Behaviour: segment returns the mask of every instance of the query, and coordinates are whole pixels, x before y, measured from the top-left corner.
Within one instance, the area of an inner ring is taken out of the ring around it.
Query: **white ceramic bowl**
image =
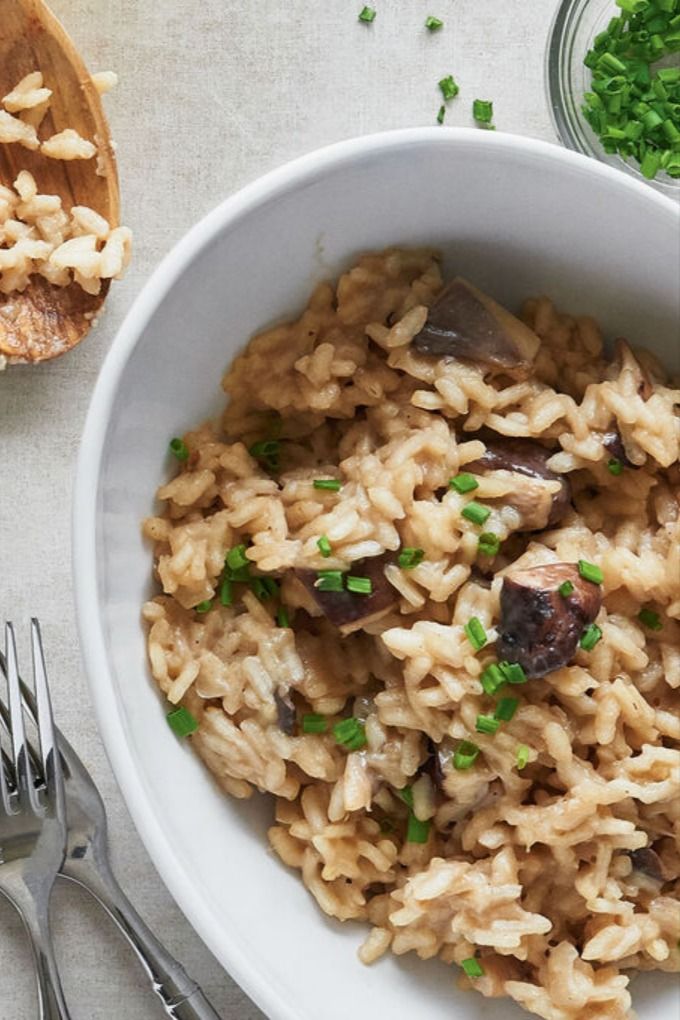
[[[155,486],[167,475],[166,442],[222,406],[219,379],[229,360],[254,331],[301,308],[316,280],[337,273],[362,251],[391,244],[431,244],[445,250],[448,265],[513,307],[525,294],[550,293],[566,308],[596,314],[610,333],[646,343],[680,368],[678,344],[679,214],[673,203],[611,168],[553,146],[491,132],[432,129],[395,132],[347,142],[308,155],[243,189],[199,223],[162,263],[133,306],[106,360],[94,394],[83,439],[75,494],[74,563],[80,636],[102,737],[133,819],[161,875],[187,917],[218,958],[269,1016],[278,1020],[451,1020],[511,1020],[525,1015],[507,1004],[457,992],[454,968],[410,958],[386,959],[369,970],[354,955],[364,933],[363,926],[330,922],[319,912],[297,877],[267,851],[266,832],[272,806],[263,797],[239,804],[219,793],[189,747],[174,739],[146,667],[140,605],[150,591],[151,553],[140,537],[139,520],[151,511]],[[642,1020],[677,1020],[671,983],[647,978],[635,983]]]

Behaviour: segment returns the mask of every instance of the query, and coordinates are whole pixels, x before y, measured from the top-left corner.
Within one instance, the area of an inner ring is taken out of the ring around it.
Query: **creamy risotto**
[[[318,286],[299,320],[255,336],[224,377],[228,403],[219,427],[208,423],[171,443],[180,469],[157,493],[165,511],[145,521],[162,593],[144,606],[152,674],[169,702],[169,722],[196,750],[226,792],[240,798],[261,790],[276,798],[270,844],[330,916],[371,925],[360,958],[370,964],[386,951],[442,958],[464,985],[486,996],[507,996],[545,1020],[621,1020],[631,1016],[630,971],[679,969],[680,689],[680,393],[650,355],[616,339],[606,353],[595,321],[557,310],[546,297],[527,300],[518,319],[461,277],[443,285],[437,254],[427,250],[391,250],[365,256],[335,284]]]

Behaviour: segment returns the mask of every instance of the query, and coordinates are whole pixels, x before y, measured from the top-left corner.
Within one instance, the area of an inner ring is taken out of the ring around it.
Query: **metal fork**
[[[38,729],[43,787],[40,793],[36,789],[34,771],[26,739],[14,632],[11,622],[5,625],[5,650],[9,708],[3,715],[11,736],[11,756],[4,753],[0,771],[0,890],[13,904],[20,914],[30,939],[35,957],[41,1020],[71,1020],[63,995],[49,928],[49,905],[53,884],[64,858],[66,843],[66,823],[63,778],[57,747],[38,620],[30,622],[35,691],[35,721]]]
[[[119,885],[110,866],[107,841],[107,824],[105,807],[95,783],[77,754],[61,732],[56,730],[64,778],[67,824],[67,848],[61,874],[89,891],[105,909],[135,951],[168,1015],[176,1020],[221,1020],[202,991],[148,928]],[[22,692],[29,714],[39,716],[38,707],[28,689],[22,684]],[[0,652],[0,669],[6,669]],[[29,746],[29,753],[35,756],[34,750]]]

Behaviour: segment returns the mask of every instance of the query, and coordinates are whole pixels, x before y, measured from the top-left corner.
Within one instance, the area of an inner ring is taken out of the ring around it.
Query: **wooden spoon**
[[[39,69],[42,73],[47,87],[53,90],[50,107],[39,131],[40,138],[44,139],[69,127],[98,146],[100,174],[96,159],[65,162],[48,158],[16,144],[0,145],[0,183],[11,186],[22,168],[32,173],[42,194],[59,194],[67,213],[73,205],[89,206],[106,218],[113,228],[119,225],[119,189],[116,163],[108,126],[100,98],[89,73],[67,33],[42,0],[0,0],[0,97],[5,95],[26,75]],[[104,281],[99,296],[88,295],[75,282],[67,287],[55,287],[37,275],[23,292],[0,296],[0,353],[12,360],[35,362],[55,357],[72,348],[86,335],[106,296],[109,281]]]

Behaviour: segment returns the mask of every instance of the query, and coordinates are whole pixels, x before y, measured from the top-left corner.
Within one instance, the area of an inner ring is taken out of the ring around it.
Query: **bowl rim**
[[[639,194],[680,220],[680,211],[672,200],[614,168],[554,143],[501,132],[483,132],[476,128],[423,127],[392,130],[344,140],[306,153],[245,185],[200,219],[168,252],[145,283],[128,311],[103,362],[90,401],[78,454],[72,506],[72,564],[77,628],[85,672],[98,729],[113,772],[136,829],[161,878],[186,918],[223,967],[268,1016],[281,1020],[299,1020],[291,1004],[284,1002],[263,979],[256,961],[248,958],[235,934],[217,923],[187,878],[174,851],[165,840],[156,807],[136,779],[109,664],[99,604],[99,569],[96,553],[97,500],[92,498],[99,488],[103,455],[112,408],[125,368],[146,327],[176,281],[198,254],[234,221],[271,199],[330,169],[371,154],[443,143],[487,147],[491,158],[500,151],[522,152],[548,163],[565,163]]]

